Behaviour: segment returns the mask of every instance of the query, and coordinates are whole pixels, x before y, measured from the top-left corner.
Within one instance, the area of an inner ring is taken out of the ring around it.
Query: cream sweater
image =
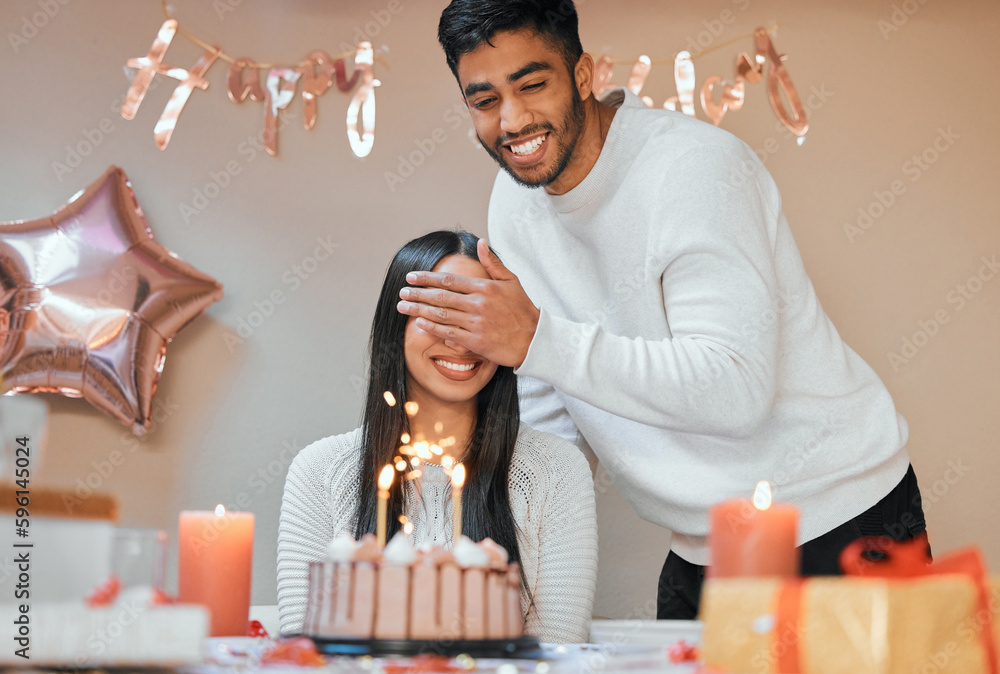
[[[557,436],[536,431],[522,424],[513,456],[509,480],[511,507],[518,530],[518,542],[523,569],[534,603],[531,607],[522,593],[522,607],[526,618],[525,631],[548,643],[578,643],[587,642],[596,584],[597,562],[597,532],[593,483],[589,465],[577,449]],[[339,533],[353,533],[359,481],[358,452],[361,439],[360,428],[347,434],[324,438],[304,448],[295,458],[287,475],[280,518],[278,544],[278,602],[282,635],[300,633],[306,604],[308,562],[325,558],[328,542]],[[407,482],[405,513],[414,526],[412,540],[415,548],[427,543],[452,547],[450,480],[441,467],[424,464],[419,496],[413,482]]]
[[[578,186],[560,197],[519,186],[503,171],[497,176],[489,207],[489,240],[541,311],[537,331],[517,375],[523,377],[522,414],[524,422],[592,447],[638,515],[673,531],[672,548],[691,563],[707,564],[708,507],[728,498],[750,497],[758,480],[770,480],[777,500],[797,505],[801,510],[800,543],[815,538],[871,507],[893,488],[907,471],[907,426],[879,377],[842,339],[820,305],[782,211],[778,188],[753,151],[731,134],[678,113],[647,109],[633,94],[618,92],[616,113],[596,165]]]

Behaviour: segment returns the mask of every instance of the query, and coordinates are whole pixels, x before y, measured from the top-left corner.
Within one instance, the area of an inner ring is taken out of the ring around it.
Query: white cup
[[[165,573],[168,538],[163,530],[118,528],[114,530],[111,551],[111,572],[118,577],[122,588],[135,587],[151,587],[161,591],[165,591]]]

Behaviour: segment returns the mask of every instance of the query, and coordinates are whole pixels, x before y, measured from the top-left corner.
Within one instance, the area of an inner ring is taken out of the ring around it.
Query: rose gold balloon
[[[278,111],[287,107],[295,96],[297,83],[300,73],[294,69],[288,68],[273,68],[268,72],[265,99],[265,124],[263,134],[264,145],[267,152],[273,156],[277,154],[277,125]]]
[[[33,220],[0,223],[0,371],[7,387],[16,393],[46,392],[86,398],[92,405],[131,427],[136,435],[144,435],[151,422],[152,401],[162,370],[166,348],[173,336],[222,295],[222,285],[182,261],[154,240],[123,169],[113,167],[51,216]]]
[[[228,94],[231,100],[236,103],[244,102],[248,94],[253,101],[261,101],[265,100],[265,94],[260,82],[260,74],[253,61],[245,56],[237,59],[231,64],[228,74]],[[248,67],[251,71],[250,78],[244,79],[244,72]]]
[[[207,89],[209,82],[202,77],[215,61],[221,53],[221,47],[215,46],[210,50],[206,51],[180,81],[171,96],[154,128],[154,136],[156,144],[160,150],[166,149],[168,145],[178,119],[195,87],[203,90]]]

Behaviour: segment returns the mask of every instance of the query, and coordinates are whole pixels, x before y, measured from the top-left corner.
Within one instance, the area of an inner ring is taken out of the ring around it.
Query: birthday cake
[[[310,563],[307,607],[303,627],[304,634],[314,638],[341,640],[406,640],[444,642],[519,639],[523,634],[523,620],[520,603],[520,572],[518,563],[509,563],[506,550],[488,538],[478,544],[463,536],[452,551],[439,547],[415,551],[405,534],[399,533],[381,551],[373,535],[368,534],[358,543],[349,535],[340,536],[330,543],[327,560]]]

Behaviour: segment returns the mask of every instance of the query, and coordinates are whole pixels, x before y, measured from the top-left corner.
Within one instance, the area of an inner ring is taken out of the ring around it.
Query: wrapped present
[[[702,650],[706,665],[726,671],[783,674],[954,674],[997,673],[997,645],[1000,638],[993,612],[1000,606],[1000,578],[989,580],[978,550],[968,549],[927,565],[925,553],[926,540],[894,544],[880,553],[887,561],[872,561],[865,554],[874,541],[862,540],[849,547],[840,560],[848,576],[799,579],[763,578],[716,578],[707,580],[702,598],[700,619],[704,622]]]

